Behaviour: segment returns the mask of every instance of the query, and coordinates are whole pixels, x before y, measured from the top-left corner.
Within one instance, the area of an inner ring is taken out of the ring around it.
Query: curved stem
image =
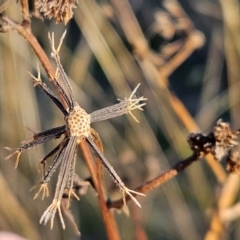
[[[151,180],[147,182],[141,186],[135,189],[135,191],[145,194],[156,188],[160,186],[174,177],[180,172],[190,165],[194,162],[200,159],[200,158],[199,154],[193,153],[193,154],[184,160],[178,163],[173,167],[162,174]],[[109,208],[117,208],[119,209],[123,207],[124,203],[122,199],[120,199],[113,202],[109,201],[108,200],[108,204],[107,204]],[[130,200],[131,198],[128,196],[126,196],[126,201]]]

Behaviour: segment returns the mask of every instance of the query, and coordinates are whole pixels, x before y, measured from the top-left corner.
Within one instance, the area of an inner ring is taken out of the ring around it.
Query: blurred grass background
[[[128,116],[93,124],[102,139],[106,156],[128,187],[134,188],[155,177],[191,154],[185,139],[190,131],[197,130],[197,124],[200,130],[207,133],[219,118],[230,122],[235,129],[239,128],[239,117],[240,37],[239,4],[237,0],[223,1],[209,0],[153,1],[125,1],[110,0],[112,1],[79,0],[73,19],[65,26],[61,24],[56,25],[54,20],[49,21],[32,18],[32,31],[50,57],[50,48],[47,36],[48,32],[54,31],[56,40],[60,38],[65,28],[68,32],[60,53],[63,66],[70,79],[78,102],[88,113],[115,103],[118,98],[122,99],[128,96],[137,84],[142,83],[137,94],[147,97],[148,101],[143,113],[134,112],[141,123],[136,123]],[[29,239],[77,239],[67,221],[67,229],[62,231],[57,215],[53,231],[39,223],[40,216],[51,201],[56,180],[52,181],[51,198],[43,200],[39,199],[33,200],[34,192],[28,192],[32,185],[37,184],[41,176],[36,167],[39,159],[56,144],[56,140],[37,147],[22,154],[18,169],[14,170],[14,159],[3,161],[8,154],[4,147],[18,147],[21,141],[32,136],[31,130],[37,132],[63,124],[63,117],[61,113],[40,90],[34,87],[27,71],[36,74],[36,65],[38,60],[27,42],[15,32],[1,34],[0,41],[0,211],[0,229],[17,233]],[[130,202],[131,217],[127,217],[122,213],[116,215],[122,240],[143,239],[182,239],[186,240],[203,239],[207,232],[219,197],[222,184],[205,161],[198,161],[181,173],[174,179],[148,194],[145,198],[138,198],[143,208],[137,211]],[[94,190],[90,189],[80,202],[74,201],[71,208],[82,234],[81,239],[107,239]],[[239,220],[235,220],[225,228],[223,239],[240,239]],[[121,195],[112,180],[105,171],[107,188],[111,197],[117,199]],[[6,14],[15,20],[21,21],[20,5],[14,3],[7,9]],[[83,178],[89,177],[88,171],[79,153],[77,167],[77,173]],[[236,190],[232,202],[237,202],[239,180],[235,177],[234,182]],[[136,237],[139,229],[143,230],[145,237]],[[43,81],[49,84],[42,68]],[[175,95],[179,99],[172,101]]]

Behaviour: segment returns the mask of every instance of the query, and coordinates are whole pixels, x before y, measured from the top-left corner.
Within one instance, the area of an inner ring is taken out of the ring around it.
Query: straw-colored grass
[[[104,190],[99,186],[95,187],[98,192],[102,191],[99,202],[95,189],[91,188],[79,201],[72,201],[71,210],[82,235],[82,239],[105,239],[109,238],[129,240],[164,239],[208,239],[240,239],[238,210],[231,214],[231,207],[238,202],[239,176],[226,174],[225,167],[209,154],[206,160],[196,161],[180,173],[176,172],[160,184],[146,190],[143,186],[146,182],[158,177],[180,161],[192,155],[186,140],[189,133],[198,130],[209,133],[217,120],[221,117],[232,124],[233,129],[239,129],[239,103],[240,55],[239,44],[240,34],[239,17],[240,8],[238,0],[224,1],[193,1],[189,7],[190,18],[181,6],[182,1],[164,1],[160,7],[170,18],[167,26],[161,25],[162,15],[153,15],[161,9],[144,1],[130,5],[127,0],[103,2],[92,0],[79,0],[73,16],[66,26],[62,23],[55,25],[55,19],[42,21],[31,16],[31,30],[48,58],[41,62],[38,53],[34,52],[28,36],[23,37],[25,30],[5,31],[0,36],[0,230],[14,232],[28,239],[77,239],[70,222],[66,219],[66,231],[62,229],[57,215],[53,231],[47,226],[38,224],[40,217],[52,200],[57,176],[53,177],[50,188],[50,198],[43,201],[39,199],[33,200],[35,192],[29,192],[30,188],[40,181],[41,175],[36,168],[39,158],[44,156],[56,143],[50,142],[22,154],[18,168],[14,171],[14,159],[3,161],[8,154],[4,147],[19,147],[22,140],[32,137],[32,131],[37,132],[61,125],[64,121],[61,113],[39,89],[33,87],[33,82],[27,72],[36,75],[37,61],[42,63],[41,71],[44,82],[54,90],[47,76],[55,70],[47,63],[51,51],[48,40],[48,32],[54,32],[57,40],[67,28],[67,33],[60,54],[63,66],[68,76],[77,100],[88,113],[116,103],[116,99],[124,99],[140,82],[139,95],[148,98],[144,111],[133,113],[141,123],[136,123],[131,117],[126,115],[116,119],[92,124],[103,142],[104,154],[127,186],[133,189],[141,187],[147,196],[137,198],[143,207],[139,210],[129,201],[130,216],[110,210],[104,204]],[[27,12],[20,9],[27,1],[23,0],[18,3],[10,1],[0,1],[0,11],[5,10],[0,20],[6,30],[6,18],[21,24],[22,16],[28,22]],[[99,173],[101,168],[83,160],[91,156],[83,142],[79,150],[76,171],[81,178],[86,179],[95,171]],[[121,195],[104,167],[102,170],[108,197],[112,200],[121,200]],[[155,38],[162,39],[163,30],[165,34],[164,44],[150,48]],[[94,181],[102,181],[99,174],[92,177]],[[114,222],[112,226],[106,226],[110,219]],[[210,6],[215,9],[209,17]],[[177,36],[177,40],[171,38],[173,33]],[[194,51],[194,58],[190,57]]]

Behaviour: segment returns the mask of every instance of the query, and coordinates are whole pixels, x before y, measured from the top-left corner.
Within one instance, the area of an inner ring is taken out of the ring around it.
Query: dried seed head
[[[58,23],[63,21],[65,24],[72,18],[73,14],[73,8],[76,8],[76,4],[77,0],[36,0],[35,2],[35,6],[39,11],[43,13],[45,17],[49,19],[54,18],[55,18],[56,22]]]
[[[233,139],[236,139],[238,137],[239,133],[239,131],[232,131],[228,123],[224,122],[223,123],[221,119],[219,119],[214,129],[213,133],[215,140],[215,145],[212,150],[212,154],[214,155],[215,159],[220,160],[225,156],[226,156],[231,148],[238,145],[238,142]]]
[[[233,147],[238,145],[238,142],[234,140],[238,137],[239,133],[239,131],[232,131],[229,126],[229,124],[224,122],[220,119],[214,128],[213,132],[212,132],[207,135],[205,135],[199,132],[192,133],[189,135],[187,140],[190,147],[194,152],[199,154],[204,153],[204,154],[211,153],[212,153],[214,157],[216,160],[220,160],[228,154],[229,152]]]
[[[226,165],[226,170],[230,172],[231,173],[240,174],[240,150],[239,146],[237,147],[233,147],[229,152],[226,159],[227,167]]]
[[[198,132],[194,132],[190,134],[187,139],[189,145],[193,152],[200,154],[202,153],[206,154],[210,152],[213,146],[214,142],[212,138],[208,136],[201,134],[203,133]]]
[[[73,224],[77,234],[80,234],[74,221],[73,217],[68,210],[72,196],[79,199],[77,192],[81,194],[85,193],[89,184],[83,183],[84,188],[80,192],[81,184],[77,183],[75,177],[76,151],[76,147],[84,138],[88,142],[102,163],[109,172],[123,194],[123,200],[126,209],[126,194],[130,197],[137,206],[141,207],[135,196],[137,195],[146,196],[142,193],[134,191],[127,188],[113,168],[101,152],[103,148],[97,135],[91,130],[90,123],[96,121],[107,119],[129,113],[137,121],[131,112],[135,109],[143,110],[142,107],[147,103],[141,103],[147,99],[145,97],[136,98],[135,93],[139,85],[135,88],[129,98],[113,106],[95,112],[90,115],[85,112],[78,104],[75,100],[69,81],[60,61],[59,52],[65,33],[64,33],[57,48],[55,48],[54,39],[54,34],[49,35],[53,54],[57,65],[58,70],[55,76],[51,76],[51,80],[54,84],[63,100],[67,106],[62,103],[41,80],[39,69],[37,78],[31,75],[35,81],[35,85],[42,89],[63,113],[65,117],[66,125],[43,131],[38,133],[34,133],[33,138],[28,140],[18,148],[6,148],[8,151],[15,151],[6,158],[7,159],[17,154],[17,164],[19,159],[20,154],[28,149],[50,140],[59,138],[64,134],[64,139],[40,161],[43,166],[43,177],[40,183],[40,189],[34,198],[37,198],[40,193],[42,193],[42,198],[49,195],[47,184],[59,164],[61,163],[53,200],[50,206],[44,212],[39,222],[45,224],[49,221],[53,229],[54,219],[57,212],[58,212],[63,229],[65,229],[65,224],[63,219],[61,207],[65,206],[65,213]],[[68,21],[68,18],[63,14],[65,10],[71,11],[75,4],[75,0],[36,0],[36,5],[41,9],[48,18],[55,17],[57,21]],[[53,163],[45,173],[45,164],[50,157],[54,157]],[[58,71],[68,92],[66,92],[58,82],[57,77]],[[67,196],[67,199],[64,205],[62,200]],[[98,140],[96,145],[94,140]]]

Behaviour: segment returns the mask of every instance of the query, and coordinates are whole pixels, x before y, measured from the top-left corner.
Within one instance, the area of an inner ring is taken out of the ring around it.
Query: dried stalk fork
[[[94,142],[94,137],[91,133],[91,123],[108,119],[130,113],[134,120],[138,122],[138,121],[131,111],[135,109],[143,110],[142,108],[145,104],[146,98],[142,97],[136,99],[135,94],[140,84],[135,88],[129,98],[124,100],[119,100],[120,102],[112,106],[98,110],[88,115],[85,110],[81,108],[75,99],[72,88],[61,64],[59,56],[59,51],[66,32],[65,32],[60,40],[59,46],[55,49],[54,34],[50,35],[49,36],[52,52],[51,56],[54,58],[57,66],[57,70],[55,76],[52,76],[52,81],[67,105],[66,107],[42,81],[40,75],[40,70],[38,66],[38,76],[37,78],[30,74],[34,81],[34,86],[38,86],[56,105],[61,110],[64,115],[65,125],[38,133],[33,135],[33,139],[28,140],[20,147],[15,149],[6,147],[8,151],[15,151],[6,158],[7,159],[17,153],[16,168],[19,161],[20,154],[30,148],[36,145],[55,138],[58,138],[64,135],[64,137],[62,141],[39,162],[43,167],[43,176],[40,183],[41,187],[34,197],[35,199],[42,191],[42,198],[49,195],[49,193],[47,185],[59,164],[61,164],[58,176],[57,183],[53,200],[50,206],[46,209],[39,222],[46,224],[49,220],[52,229],[56,212],[58,211],[60,219],[63,229],[65,229],[65,224],[62,216],[61,207],[62,196],[67,192],[69,201],[72,195],[78,199],[78,197],[73,190],[73,183],[75,175],[76,152],[77,146],[81,141],[86,140],[97,155],[120,189],[123,195],[123,199],[126,206],[125,195],[129,195],[136,205],[141,206],[134,195],[140,195],[144,196],[144,194],[128,189],[124,184],[116,172],[98,148]],[[50,157],[54,157],[52,165],[45,172],[45,163]],[[60,76],[67,91],[65,91],[58,80],[59,76]],[[68,200],[68,208],[70,204]]]

